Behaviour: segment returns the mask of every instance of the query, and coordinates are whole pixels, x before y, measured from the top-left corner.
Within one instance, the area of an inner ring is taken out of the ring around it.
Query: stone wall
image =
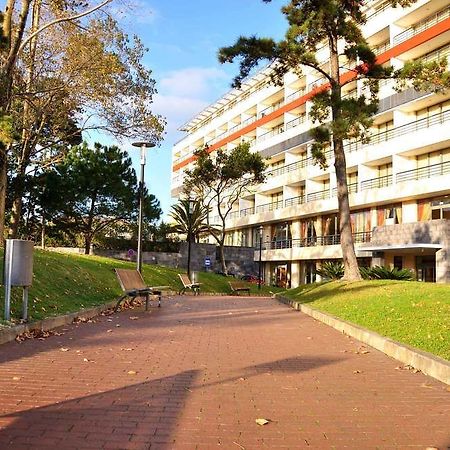
[[[250,274],[256,274],[258,270],[258,265],[253,261],[254,255],[254,249],[247,247],[238,247],[226,246],[224,249],[225,258],[227,266],[229,272],[237,275]],[[217,272],[221,271],[218,248],[215,244],[191,243],[191,271],[206,271],[205,260],[208,257],[212,265],[207,270]],[[152,252],[142,252],[143,263],[150,264],[157,264],[168,267],[180,268],[187,268],[187,259],[188,247],[187,242],[181,242],[179,253]],[[136,261],[136,254],[130,257],[127,251],[100,249],[94,249],[91,254],[129,261]],[[84,254],[84,249],[63,247],[47,248],[47,250],[76,254]]]

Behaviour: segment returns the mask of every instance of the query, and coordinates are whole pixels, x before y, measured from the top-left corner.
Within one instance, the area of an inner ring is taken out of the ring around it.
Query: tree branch
[[[49,27],[59,23],[75,20],[90,14],[101,8],[113,0],[104,0],[103,2],[88,10],[78,14],[72,15],[74,16],[65,17],[53,20],[46,24],[41,27],[33,33],[28,36],[22,43],[18,49],[17,54],[19,54],[27,44],[31,40],[37,35]]]

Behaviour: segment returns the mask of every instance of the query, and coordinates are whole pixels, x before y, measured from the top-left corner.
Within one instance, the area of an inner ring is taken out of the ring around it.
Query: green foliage
[[[58,164],[51,172],[44,174],[45,180],[45,187],[42,192],[41,203],[42,208],[57,227],[65,231],[70,231],[83,234],[86,240],[86,245],[90,244],[95,235],[118,221],[136,221],[138,194],[137,180],[131,161],[127,153],[114,146],[108,148],[97,143],[92,150],[86,144],[71,149],[62,163]],[[161,214],[159,203],[153,195],[144,192],[144,213],[145,221],[150,223],[158,219]]]
[[[337,280],[341,279],[344,275],[344,265],[340,262],[326,262],[322,264],[321,268],[316,271],[320,276],[326,279],[333,280]]]
[[[413,281],[375,280],[348,283],[340,281],[327,283],[320,285],[305,285],[295,289],[286,291],[282,294],[301,303],[305,303],[314,308],[369,329],[395,340],[435,354],[450,361],[450,303],[449,288],[448,284],[425,283]]]
[[[188,240],[190,236],[198,238],[200,235],[214,231],[207,223],[209,211],[209,208],[204,206],[198,201],[191,201],[188,199],[181,199],[177,204],[172,206],[169,214],[175,222],[171,227],[171,231],[177,233],[186,235],[186,240]],[[190,203],[192,203],[192,207],[190,207]]]
[[[408,269],[398,269],[394,267],[390,268],[382,266],[374,266],[372,267],[360,267],[360,272],[363,279],[369,280],[384,279],[397,280],[410,281],[415,279],[414,274]]]

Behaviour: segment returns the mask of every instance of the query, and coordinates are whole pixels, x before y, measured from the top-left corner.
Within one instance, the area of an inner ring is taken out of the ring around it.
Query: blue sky
[[[145,174],[146,184],[151,192],[160,200],[165,218],[172,202],[170,197],[171,153],[172,146],[184,135],[176,130],[208,105],[219,98],[230,89],[230,84],[237,71],[232,65],[220,65],[217,60],[217,52],[220,47],[233,44],[238,36],[254,34],[279,38],[284,34],[286,23],[280,11],[281,6],[286,2],[282,0],[273,0],[269,5],[257,0],[138,0],[134,9],[125,11],[121,22],[129,34],[137,34],[149,49],[144,61],[152,71],[157,83],[158,96],[154,100],[154,112],[165,116],[168,122],[164,141],[160,147],[149,150]],[[139,162],[137,156],[138,150],[130,146],[127,150],[131,153],[137,170]]]

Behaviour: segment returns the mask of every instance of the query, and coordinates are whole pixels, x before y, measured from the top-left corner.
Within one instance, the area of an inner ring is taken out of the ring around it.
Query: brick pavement
[[[138,310],[128,310],[109,317],[100,317],[97,322],[67,326],[61,336],[54,336],[42,341],[34,339],[18,344],[14,342],[0,346],[0,449],[6,449],[208,449],[424,449],[434,447],[445,450],[450,446],[450,393],[444,385],[419,373],[398,369],[399,363],[372,349],[363,348],[361,344],[316,321],[270,299],[239,297],[186,297],[176,297],[149,313]],[[267,425],[259,426],[254,422],[258,417],[270,420]]]

